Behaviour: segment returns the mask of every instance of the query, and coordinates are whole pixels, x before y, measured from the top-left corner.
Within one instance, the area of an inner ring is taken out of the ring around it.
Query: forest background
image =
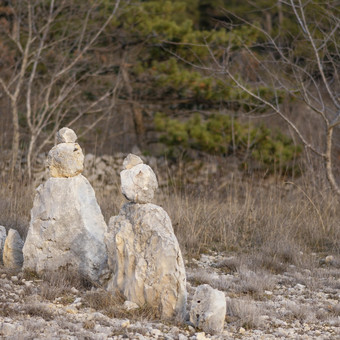
[[[336,1],[283,1],[271,0],[249,1],[206,0],[144,1],[82,0],[58,1],[18,1],[0,0],[0,127],[2,198],[2,223],[16,227],[26,226],[32,193],[30,188],[39,154],[50,150],[59,127],[68,126],[74,129],[85,152],[98,155],[130,152],[135,145],[147,156],[163,157],[170,164],[184,164],[192,161],[215,162],[221,172],[237,173],[238,177],[212,194],[211,189],[220,187],[215,173],[208,188],[188,193],[178,181],[170,181],[172,200],[163,202],[176,225],[185,226],[192,232],[177,230],[182,247],[188,251],[223,241],[220,249],[257,248],[281,239],[270,252],[303,249],[338,252],[340,235],[338,213],[340,147],[339,48],[339,7]],[[14,187],[15,182],[28,187],[21,218],[17,212],[23,197]],[[212,198],[207,203],[203,193]],[[209,233],[200,228],[204,223]],[[276,185],[268,189],[268,182]]]

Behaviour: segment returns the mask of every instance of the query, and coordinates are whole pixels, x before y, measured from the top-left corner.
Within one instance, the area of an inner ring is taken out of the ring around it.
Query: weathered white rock
[[[0,226],[0,263],[2,263],[3,255],[3,250],[5,242],[6,236],[7,236],[6,232],[6,228],[4,226]]]
[[[158,184],[157,179],[152,169],[148,165],[142,164],[137,164],[137,165],[125,170],[120,173],[121,179],[121,186],[122,192],[127,199],[133,202],[138,203],[150,203],[154,196],[154,191],[158,188]]]
[[[152,204],[141,204],[127,203],[122,208],[119,215],[111,218],[105,240],[108,252],[108,261],[112,276],[109,281],[107,289],[114,293],[117,289],[124,295],[127,300],[134,302],[141,306],[146,304],[159,310],[163,318],[169,318],[176,317],[180,319],[184,317],[186,301],[186,280],[184,264],[178,242],[174,234],[169,216],[162,208]]]
[[[50,173],[51,177],[72,177],[76,176],[82,172],[84,167],[84,156],[81,147],[76,143],[62,143],[53,147],[48,154],[48,158],[47,163]]]
[[[143,163],[142,159],[138,156],[133,154],[130,154],[124,159],[123,164],[124,169],[130,169],[135,166],[139,164],[143,164]]]
[[[195,293],[193,297],[192,304],[190,311],[190,321],[198,328],[208,333],[219,333],[223,331],[226,312],[226,299],[224,293],[206,284],[197,287]]]
[[[75,143],[77,139],[77,135],[76,134],[72,129],[65,127],[64,127],[57,132],[57,142],[58,144],[63,143]]]
[[[16,230],[12,229],[8,230],[8,235],[5,241],[3,253],[3,262],[5,267],[10,268],[19,268],[22,266],[23,260],[23,254],[22,250],[24,243],[19,234]]]
[[[131,310],[137,309],[140,307],[137,304],[131,301],[126,300],[123,305],[123,308],[128,311]]]
[[[31,219],[28,233],[23,251],[24,255],[24,267],[40,274],[45,272],[68,268],[96,281],[98,280],[107,263],[107,256],[104,241],[104,234],[107,229],[103,216],[96,200],[93,188],[85,177],[80,175],[70,178],[51,178],[37,188],[37,192],[31,212]]]

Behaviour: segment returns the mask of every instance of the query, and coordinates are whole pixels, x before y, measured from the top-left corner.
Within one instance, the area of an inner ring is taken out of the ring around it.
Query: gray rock
[[[139,164],[143,164],[143,162],[141,158],[133,154],[129,154],[124,160],[123,162],[123,166],[125,170],[128,169],[130,169],[135,166]]]
[[[0,263],[3,263],[3,251],[6,238],[7,234],[6,233],[6,228],[4,226],[0,226]]]
[[[220,333],[223,331],[226,312],[226,299],[224,293],[218,290],[213,288],[207,284],[197,286],[195,293],[193,297],[192,304],[190,311],[190,321],[197,327],[208,333]]]
[[[67,268],[75,271],[97,282],[106,265],[107,258],[104,240],[104,234],[107,229],[103,216],[99,207],[92,187],[85,177],[79,175],[71,178],[51,178],[38,187],[31,213],[31,219],[28,233],[23,251],[24,255],[24,267],[39,273]]]
[[[19,234],[16,230],[12,229],[8,230],[8,235],[5,241],[3,253],[3,262],[5,267],[10,268],[21,268],[23,261],[23,255],[22,250],[24,243]]]
[[[75,143],[77,139],[77,135],[76,134],[72,129],[65,127],[64,127],[57,132],[57,142],[58,144],[63,143]]]
[[[174,234],[169,216],[162,208],[152,204],[138,204],[128,203],[123,206],[118,216],[112,217],[109,223],[108,232],[105,237],[109,260],[109,267],[113,274],[109,281],[107,289],[113,293],[118,289],[123,294],[127,300],[134,302],[141,306],[146,304],[160,311],[162,317],[167,319],[173,317],[184,318],[186,301],[186,280],[184,264],[178,242]]]

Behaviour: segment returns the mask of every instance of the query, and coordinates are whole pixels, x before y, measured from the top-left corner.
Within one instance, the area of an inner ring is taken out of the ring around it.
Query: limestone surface
[[[0,226],[0,263],[2,263],[3,255],[3,251],[4,245],[6,238],[6,228],[4,226]]]
[[[143,164],[143,163],[142,159],[138,156],[133,154],[130,154],[124,159],[123,164],[124,169],[130,169],[135,166],[139,164]]]
[[[154,196],[154,191],[158,188],[158,184],[157,179],[152,169],[148,165],[142,164],[138,164],[123,171],[120,173],[121,179],[121,187],[123,195],[129,200],[136,203],[150,203]]]
[[[213,288],[207,284],[197,286],[195,294],[194,294],[190,311],[190,320],[197,328],[201,329],[206,332],[211,333],[220,333],[223,331],[226,312],[226,300],[225,296],[223,292]]]
[[[47,163],[51,176],[60,178],[63,177],[65,178],[77,176],[77,175],[82,173],[84,166],[84,156],[81,147],[76,143],[62,143],[53,147],[48,154],[48,158]]]
[[[105,240],[108,252],[108,264],[113,276],[109,281],[107,289],[113,293],[118,289],[127,299],[141,306],[148,305],[159,310],[161,315],[164,319],[175,317],[183,320],[185,311],[186,299],[186,280],[184,264],[178,242],[173,232],[172,224],[168,215],[161,207],[151,204],[141,204],[127,203],[122,208],[119,215],[111,218],[109,224],[108,231],[105,236]]]
[[[58,144],[63,143],[75,143],[77,139],[77,135],[76,134],[72,129],[65,127],[64,127],[57,132],[57,142]]]
[[[24,257],[24,267],[40,274],[44,272],[66,269],[74,271],[97,282],[106,266],[107,256],[104,241],[104,234],[107,229],[103,216],[97,202],[93,188],[85,177],[79,175],[71,178],[56,178],[52,177],[38,187],[31,213],[31,219],[28,233],[23,251]]]
[[[8,235],[5,241],[3,253],[3,262],[5,267],[10,268],[19,268],[22,266],[23,260],[23,255],[22,250],[24,243],[19,234],[16,230],[12,229],[8,230]]]

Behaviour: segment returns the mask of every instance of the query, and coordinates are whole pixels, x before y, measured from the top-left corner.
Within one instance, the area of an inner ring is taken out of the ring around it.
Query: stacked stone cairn
[[[108,230],[96,199],[94,191],[87,179],[81,175],[83,170],[84,156],[81,148],[76,141],[77,137],[74,131],[68,128],[62,128],[57,134],[57,144],[49,151],[47,163],[51,177],[38,187],[31,212],[31,218],[27,237],[23,248],[24,268],[41,274],[59,270],[66,270],[75,272],[95,282],[100,281],[101,276],[107,267],[107,255],[104,240],[104,234]]]
[[[156,177],[151,168],[147,165],[136,155],[130,154],[125,159],[123,165],[124,169],[121,173],[121,187],[123,195],[130,201],[122,207],[118,216],[111,217],[105,239],[108,252],[108,264],[112,275],[108,283],[107,289],[114,294],[118,291],[124,295],[126,299],[141,307],[148,306],[157,310],[163,319],[175,318],[182,321],[185,317],[186,299],[186,278],[184,265],[180,249],[169,217],[165,211],[160,207],[151,203],[154,193],[158,186]]]

